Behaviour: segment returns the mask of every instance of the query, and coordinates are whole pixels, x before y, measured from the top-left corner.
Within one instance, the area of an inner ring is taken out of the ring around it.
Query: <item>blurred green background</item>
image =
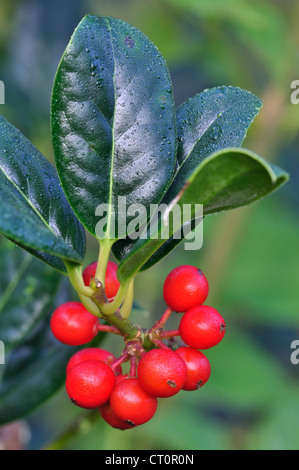
[[[92,424],[81,420],[82,412],[69,402],[63,390],[21,422],[27,449],[42,449],[61,436],[57,445],[64,449],[116,450],[159,449],[179,450],[234,449],[280,450],[299,449],[299,367],[290,363],[291,342],[299,338],[299,158],[299,105],[290,104],[291,82],[299,79],[299,0],[53,0],[2,0],[0,7],[0,78],[6,85],[6,104],[1,107],[1,113],[25,134],[49,159],[53,160],[49,122],[49,107],[52,85],[56,68],[73,30],[85,14],[92,13],[117,17],[127,21],[143,31],[159,48],[169,65],[177,105],[206,88],[221,85],[232,85],[248,89],[264,100],[264,107],[249,132],[244,145],[290,172],[291,180],[284,188],[268,198],[250,207],[208,217],[204,223],[204,246],[199,252],[184,251],[183,244],[158,265],[136,278],[136,300],[143,305],[145,312],[137,312],[133,318],[144,326],[150,325],[164,310],[162,291],[163,280],[171,269],[180,264],[195,264],[207,274],[211,288],[209,303],[221,312],[227,323],[227,332],[224,342],[207,353],[212,367],[211,379],[203,389],[197,392],[183,392],[165,401],[160,400],[158,413],[152,421],[137,429],[123,432],[112,429],[98,417]],[[86,264],[97,257],[97,245],[89,236]],[[119,341],[109,339],[102,344],[118,354],[120,346]],[[76,436],[72,431],[74,420],[80,422]]]

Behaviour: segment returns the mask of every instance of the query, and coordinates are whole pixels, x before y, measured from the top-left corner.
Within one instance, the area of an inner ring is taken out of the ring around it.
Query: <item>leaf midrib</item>
[[[115,150],[115,123],[116,105],[117,101],[116,96],[115,71],[116,67],[116,61],[112,35],[112,29],[110,23],[108,19],[106,19],[110,34],[110,38],[112,54],[114,63],[113,78],[114,102],[113,122],[112,122],[111,126],[112,138],[111,159],[110,174],[109,187],[108,210],[107,214],[108,218],[107,223],[107,230],[106,234],[108,235],[107,237],[109,240],[109,236],[111,227],[112,204],[113,188],[113,178]]]

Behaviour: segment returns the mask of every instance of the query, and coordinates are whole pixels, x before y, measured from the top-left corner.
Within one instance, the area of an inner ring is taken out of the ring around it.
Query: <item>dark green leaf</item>
[[[34,360],[28,360],[26,367],[23,365],[22,370],[15,375],[14,379],[10,378],[10,383],[3,383],[0,393],[0,424],[4,424],[20,418],[27,414],[53,395],[63,384],[65,380],[65,371],[67,363],[69,359],[76,349],[67,346],[57,345],[43,350],[34,350]]]
[[[45,321],[41,322],[29,338],[13,351],[8,359],[8,363],[5,369],[3,381],[0,388],[0,424],[4,424],[23,417],[31,412],[55,394],[65,383],[67,363],[71,356],[82,347],[72,347],[61,344],[53,338],[49,325],[49,318]],[[99,334],[92,342],[85,346],[98,347],[106,334]]]
[[[189,99],[178,108],[177,113],[177,119],[179,146],[178,149],[178,161],[181,166],[188,158],[188,168],[195,169],[203,159],[221,149],[229,147],[240,147],[252,122],[260,110],[262,105],[262,101],[250,92],[239,88],[228,86],[223,86],[206,90]]]
[[[65,271],[62,259],[74,262],[81,263],[85,252],[85,235],[82,227],[72,210],[62,190],[56,171],[40,152],[13,126],[0,115],[0,232],[12,241],[60,271]]]
[[[256,154],[246,149],[227,149],[216,153],[204,161],[196,170],[188,181],[189,184],[184,192],[180,201],[181,204],[192,203],[196,200],[200,200],[204,207],[203,210],[205,216],[213,213],[232,209],[244,206],[259,200],[276,190],[289,179],[289,175],[283,170],[277,166],[268,162]]]
[[[168,204],[177,196],[199,164],[209,156],[225,148],[238,147],[242,145],[248,129],[262,106],[262,101],[248,91],[232,87],[220,87],[207,90],[191,98],[178,109],[177,116],[179,145],[178,150],[178,159],[180,166],[169,189],[162,201]]]
[[[14,289],[9,300],[10,308],[8,312],[8,303],[0,315],[0,324],[4,315],[8,323],[8,314],[12,314],[11,323],[11,329],[6,334],[4,329],[0,329],[0,339],[5,332],[5,366],[1,366],[0,370],[3,374],[0,390],[0,425],[20,418],[31,412],[54,394],[64,385],[66,365],[69,359],[79,348],[62,345],[53,337],[49,324],[51,314],[57,306],[71,299],[71,290],[70,285],[66,278],[59,276],[62,281],[57,292],[53,293],[47,308],[45,310],[46,282],[51,280],[46,276],[44,281],[38,284],[42,292],[35,292],[36,298],[32,301],[31,322],[29,305],[26,305],[26,315],[22,314],[21,307],[23,301],[24,289]],[[52,270],[14,246],[10,243],[10,249],[0,253],[0,258],[7,269],[7,274],[14,274],[14,264],[20,262],[25,258],[29,258],[52,274],[59,275]],[[85,346],[97,346],[103,338],[103,334],[97,336],[94,341]],[[46,274],[36,269],[34,274],[37,278]],[[48,295],[53,287],[50,285],[48,289]],[[20,319],[16,316],[15,312],[19,312]],[[24,329],[22,329],[22,319],[24,323]],[[25,292],[29,303],[29,299],[28,294]],[[1,286],[5,285],[1,279]],[[31,272],[32,282],[34,276]],[[8,286],[7,294],[11,286]],[[23,274],[28,275],[27,271]]]
[[[159,51],[140,31],[123,21],[111,18],[88,15],[79,24],[65,52],[57,72],[52,96],[52,131],[56,164],[64,190],[76,214],[88,230],[99,238],[121,239],[126,233],[113,232],[113,212],[117,221],[121,216],[123,230],[127,225],[125,210],[118,210],[118,197],[126,197],[125,208],[135,203],[145,206],[161,201],[172,179],[176,163],[177,140],[174,104],[171,81],[167,67]],[[100,203],[108,205],[107,224],[103,235],[96,228],[100,215],[95,212]]]
[[[215,152],[225,148],[241,146],[250,125],[262,106],[262,101],[250,92],[239,88],[222,86],[206,90],[189,99],[177,109],[178,145],[178,161],[180,165],[172,183],[164,198],[163,203],[169,204],[179,193],[193,172],[204,159]],[[165,241],[163,245],[144,266],[144,270],[156,263],[177,246],[183,238],[174,240],[172,237]],[[117,241],[113,248],[114,255],[120,261],[132,250],[135,244],[131,239]],[[194,221],[191,225],[194,229]],[[187,231],[184,226],[185,234]]]
[[[182,210],[185,204],[192,207],[190,222],[195,217],[195,204],[203,204],[203,214],[206,215],[221,211],[228,210],[244,206],[260,199],[275,190],[288,180],[288,175],[276,166],[271,165],[257,155],[245,149],[227,149],[215,153],[202,162],[188,180],[176,203]],[[165,222],[162,218],[154,237],[150,237],[148,232],[146,239],[139,239],[133,248],[121,262],[118,271],[118,277],[121,282],[128,279],[142,268],[148,260],[165,242],[161,236],[164,230],[169,230],[170,236],[181,229],[182,221],[174,219],[169,227],[165,226]]]
[[[61,275],[9,241],[0,236],[0,258],[1,262],[0,283],[0,339],[5,343],[5,352],[7,353],[17,345],[20,344],[36,325],[48,315],[49,306],[52,305],[61,280]]]

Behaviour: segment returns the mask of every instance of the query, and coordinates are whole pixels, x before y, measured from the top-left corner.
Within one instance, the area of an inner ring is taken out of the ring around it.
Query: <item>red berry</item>
[[[107,403],[103,405],[99,408],[101,415],[106,422],[111,426],[114,428],[122,430],[130,429],[134,427],[135,426],[133,426],[127,422],[123,421],[117,417],[111,408],[110,402],[107,402]]]
[[[104,362],[109,365],[110,365],[117,359],[113,354],[106,350],[98,348],[87,348],[77,352],[72,356],[67,365],[66,373],[68,374],[71,369],[78,364],[85,361],[90,360],[96,360]],[[122,370],[121,366],[117,366],[115,370],[116,374],[121,374]]]
[[[79,302],[68,302],[59,306],[52,315],[50,323],[53,335],[61,342],[68,345],[77,346],[85,344],[91,341],[98,333],[97,327],[98,323],[98,319],[93,315]]]
[[[193,266],[183,265],[172,270],[165,279],[163,290],[164,299],[169,308],[178,312],[184,312],[191,308],[204,303],[207,298],[209,291],[209,287],[207,279],[201,270]]]
[[[108,299],[111,299],[115,297],[118,291],[120,284],[117,278],[117,274],[118,265],[113,262],[109,260],[107,266],[105,277],[105,292]],[[88,266],[85,269],[83,273],[83,280],[85,285],[89,287],[91,276],[95,277],[96,274],[97,262],[93,262]]]
[[[224,337],[226,328],[224,320],[217,310],[208,306],[198,306],[188,310],[182,317],[179,327],[179,332],[182,340],[189,346],[193,348],[203,350],[211,348],[217,345]]]
[[[122,380],[115,386],[110,398],[110,405],[113,412],[120,420],[124,421],[132,426],[135,426],[143,424],[150,420],[155,414],[157,407],[157,399],[146,392],[141,385],[138,378],[129,378]]]
[[[164,398],[172,396],[179,392],[183,386],[186,379],[187,370],[183,359],[175,352],[169,349],[153,349],[143,355],[139,362],[137,371],[140,382],[145,391],[151,395]]]
[[[180,355],[184,361],[186,365],[187,369],[187,376],[184,384],[183,389],[184,390],[192,391],[201,388],[207,382],[210,376],[211,372],[211,368],[210,363],[207,357],[201,352],[193,348],[183,346],[177,349],[176,353]]]
[[[66,379],[66,391],[73,403],[80,407],[89,409],[98,408],[109,400],[110,396],[115,385],[116,379],[114,372],[108,365],[101,361],[93,360],[88,360],[78,364],[71,369]]]
[[[116,385],[121,381],[129,377],[128,374],[120,374],[116,376]]]

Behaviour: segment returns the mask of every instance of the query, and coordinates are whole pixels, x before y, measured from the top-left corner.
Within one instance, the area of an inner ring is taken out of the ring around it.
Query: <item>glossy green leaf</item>
[[[62,190],[56,171],[40,152],[12,125],[0,115],[0,232],[12,241],[60,271],[65,271],[62,259],[78,263],[82,262],[85,251],[85,235],[82,227],[72,210]]]
[[[203,160],[217,151],[225,148],[241,146],[243,142],[249,127],[262,106],[262,101],[250,92],[239,88],[222,86],[206,90],[189,99],[178,108],[177,113],[178,145],[178,161],[180,165],[175,175],[173,182],[164,197],[163,203],[169,204],[179,193],[193,172]],[[184,237],[177,239],[169,237],[142,269],[146,269],[156,263],[177,246]],[[135,244],[129,239],[121,240],[114,245],[113,250],[115,257],[120,261],[132,250]],[[188,233],[187,227],[182,227],[182,233]],[[192,222],[189,229],[194,228],[195,222]]]
[[[250,92],[242,89],[228,86],[209,89],[191,98],[178,108],[177,115],[178,137],[179,142],[178,151],[178,159],[180,166],[169,189],[162,202],[170,203],[177,195],[193,172],[204,159],[220,150],[227,148],[240,147],[252,122],[260,110],[263,102]]]
[[[119,239],[127,233],[114,230],[113,218],[122,218],[121,229],[127,227],[126,209],[129,205],[137,203],[147,207],[152,203],[160,203],[171,181],[176,164],[177,137],[176,132],[175,109],[170,76],[161,54],[145,35],[132,26],[123,21],[107,17],[88,15],[79,24],[64,54],[57,72],[52,97],[52,132],[56,164],[64,190],[75,212],[86,228],[99,238]],[[101,213],[96,212],[97,206],[107,204],[107,222],[102,234],[96,229]],[[124,209],[118,209],[118,197],[126,197]]]
[[[26,416],[43,403],[54,395],[60,389],[64,386],[66,377],[66,367],[70,358],[74,353],[83,348],[64,345],[55,340],[51,332],[48,319],[39,324],[26,341],[13,350],[9,356],[0,390],[0,424],[4,424]],[[92,342],[85,346],[95,347],[99,346],[106,334],[99,334]]]
[[[174,201],[182,210],[184,205],[192,205],[190,221],[195,217],[195,204],[203,204],[203,215],[207,215],[244,206],[257,201],[275,190],[288,180],[288,175],[278,167],[270,164],[256,154],[244,149],[228,149],[217,152],[205,159],[192,174],[180,195],[178,199]],[[120,264],[118,271],[118,277],[121,282],[128,279],[142,268],[150,257],[163,245],[165,240],[160,236],[165,229],[169,230],[170,236],[181,229],[181,220],[174,219],[170,226],[166,226],[162,217],[161,223],[153,237],[149,237],[149,231],[146,238],[140,238],[124,260]]]
[[[63,386],[65,379],[65,371],[68,360],[77,349],[62,345],[53,345],[48,348],[29,348],[19,353],[24,355],[23,360],[22,368],[18,371],[6,382],[4,376],[4,381],[0,390],[0,424],[4,424],[13,421],[22,417],[33,411],[39,405],[51,397],[59,388]],[[6,370],[9,370],[10,365],[9,363]]]
[[[31,412],[54,394],[64,385],[66,365],[69,359],[79,348],[62,345],[54,338],[49,325],[51,315],[58,306],[72,299],[72,293],[70,284],[67,279],[2,237],[0,237],[0,261],[3,268],[0,278],[0,337],[5,346],[5,365],[0,367],[0,424],[4,424],[20,418]],[[99,334],[90,345],[97,346],[105,335]]]
[[[0,339],[4,342],[6,354],[17,345],[20,344],[36,325],[48,315],[49,306],[52,305],[61,281],[61,275],[51,268],[12,243],[0,235],[0,261],[1,265],[0,280]]]

